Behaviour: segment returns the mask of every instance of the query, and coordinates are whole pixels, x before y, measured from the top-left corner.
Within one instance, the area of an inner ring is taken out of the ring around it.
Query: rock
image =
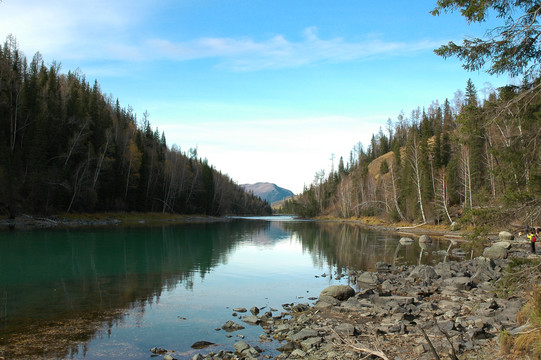
[[[250,307],[250,312],[254,315],[258,315],[259,313],[259,308],[255,306],[251,308]]]
[[[249,349],[250,347],[247,343],[246,341],[239,341],[234,344],[234,348],[236,353],[242,354],[244,351]]]
[[[226,322],[221,328],[229,332],[234,331],[240,330],[245,328],[245,327],[230,320]]]
[[[329,296],[331,297],[342,301],[347,299],[355,295],[355,290],[351,287],[348,285],[333,285],[324,289],[320,294],[320,301],[322,296]]]
[[[247,358],[255,358],[259,357],[259,351],[253,347],[247,344],[246,341],[242,340],[234,344],[234,348],[236,353]]]
[[[247,309],[245,308],[234,308],[233,311],[235,312],[239,312],[243,313],[247,312]]]
[[[150,349],[150,353],[151,352],[155,354],[163,354],[167,352],[167,350],[162,348],[154,347]]]
[[[309,338],[301,342],[301,347],[304,351],[308,351],[311,349],[317,348],[322,343],[323,339],[319,337],[312,337],[314,338]]]
[[[334,329],[339,335],[344,336],[354,336],[355,334],[355,327],[352,325],[348,323],[342,323],[335,327]]]
[[[358,282],[367,285],[371,285],[373,286],[378,284],[379,280],[377,274],[372,272],[363,272],[357,279]]]
[[[164,356],[163,360],[175,360],[177,359],[172,356],[173,355],[168,354]]]
[[[310,309],[310,306],[307,304],[296,304],[298,305],[294,305],[291,309],[292,312],[302,312],[306,311]]]
[[[467,277],[455,277],[447,279],[443,280],[443,285],[454,289],[461,290],[467,290],[471,289],[472,281],[471,283],[471,278]]]
[[[316,330],[305,328],[296,333],[289,337],[289,340],[297,342],[297,341],[301,341],[307,339],[307,338],[316,337],[318,336],[318,332]]]
[[[281,352],[287,352],[289,353],[297,349],[297,345],[295,343],[291,342],[287,342],[284,345],[276,349]]]
[[[419,243],[421,244],[425,244],[432,243],[432,239],[427,235],[421,235],[419,238]]]
[[[194,355],[191,359],[192,360],[204,360],[204,359],[203,355],[199,354]]]
[[[197,349],[202,349],[212,345],[216,345],[214,343],[206,341],[198,341],[191,345],[192,348]]]
[[[426,265],[419,265],[414,268],[411,272],[408,278],[413,279],[419,279],[425,281],[436,279],[438,278],[438,275],[436,271],[435,271],[433,267]]]
[[[245,316],[242,320],[242,321],[252,325],[256,325],[259,324],[260,320],[256,315],[251,315],[249,316]]]
[[[413,243],[415,241],[411,238],[407,237],[402,237],[399,241],[400,244],[405,245],[409,245]]]
[[[498,235],[499,239],[503,241],[509,241],[514,240],[514,235],[509,232],[505,231],[501,231]]]
[[[304,358],[306,355],[307,354],[303,351],[299,349],[297,349],[293,351],[290,356],[292,358]]]
[[[500,241],[495,243],[491,246],[497,246],[502,247],[508,250],[511,246],[511,243],[508,241]]]
[[[507,258],[507,254],[508,254],[507,250],[503,247],[497,246],[492,246],[484,249],[483,253],[483,257],[485,257],[491,259],[503,259]]]

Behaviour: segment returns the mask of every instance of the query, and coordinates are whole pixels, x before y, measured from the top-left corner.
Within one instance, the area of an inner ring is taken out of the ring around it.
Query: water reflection
[[[244,275],[243,281],[284,282],[291,287],[304,288],[307,277],[312,277],[321,269],[336,269],[341,272],[350,269],[373,269],[378,260],[396,264],[434,261],[438,256],[431,250],[447,247],[437,242],[423,252],[418,245],[401,246],[396,236],[366,231],[359,227],[347,224],[290,221],[270,222],[265,219],[253,219],[204,224],[191,224],[157,227],[79,230],[14,232],[4,233],[0,239],[0,356],[5,353],[6,358],[26,356],[41,356],[62,358],[73,356],[85,357],[88,350],[85,344],[95,337],[106,337],[124,320],[127,313],[135,320],[133,326],[140,326],[150,305],[157,303],[165,293],[181,288],[194,292],[194,286],[210,286],[198,282],[219,269],[223,272],[230,268],[230,259],[248,246],[258,249],[249,253],[256,258],[246,262],[255,268],[244,267],[241,273],[235,273],[236,282]],[[303,251],[293,256],[285,271],[249,278],[249,274],[268,271],[257,258],[259,251],[266,256],[284,257],[285,245],[294,250],[298,243]],[[298,270],[303,256],[309,256],[313,264],[309,275],[304,273],[296,281],[290,274]],[[218,301],[206,306],[219,306],[218,286],[204,290]],[[129,347],[143,347],[132,338]],[[236,297],[247,296],[239,292]]]

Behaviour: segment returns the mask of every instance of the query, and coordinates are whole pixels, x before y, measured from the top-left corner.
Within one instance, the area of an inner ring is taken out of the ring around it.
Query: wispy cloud
[[[162,39],[148,40],[147,45],[152,55],[179,61],[206,58],[218,58],[218,66],[235,71],[253,71],[265,69],[274,69],[294,67],[325,62],[340,62],[359,61],[374,57],[409,55],[421,51],[431,50],[440,42],[432,41],[421,41],[412,43],[402,42],[387,42],[375,36],[371,36],[361,41],[351,42],[339,37],[330,39],[324,39],[320,38],[316,27],[310,27],[304,30],[302,39],[298,42],[290,41],[282,35],[276,35],[266,40],[259,41],[249,38],[202,38],[184,42],[174,42]]]

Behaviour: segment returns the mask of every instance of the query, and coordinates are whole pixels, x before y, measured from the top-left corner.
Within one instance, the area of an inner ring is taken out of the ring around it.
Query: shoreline
[[[505,255],[501,256],[486,252],[481,256],[468,260],[451,261],[430,265],[395,265],[379,262],[375,271],[351,271],[347,274],[334,274],[348,277],[348,285],[333,285],[323,289],[314,304],[295,302],[287,305],[287,312],[274,317],[269,313],[259,317],[255,311],[241,320],[262,328],[261,342],[278,341],[280,354],[273,359],[285,360],[302,358],[311,360],[364,358],[393,360],[470,359],[509,359],[514,357],[499,348],[501,336],[520,334],[530,330],[527,325],[519,326],[516,317],[527,301],[523,290],[510,293],[504,278],[509,264],[516,260],[539,259],[539,255],[529,255],[527,243],[522,237],[514,240],[493,242],[489,248],[505,248]],[[254,343],[250,344],[243,340],[235,343],[231,351],[208,352],[195,354],[190,360],[233,359],[260,359],[271,358]],[[175,353],[169,351],[170,359],[175,359]]]
[[[54,215],[45,217],[22,214],[14,219],[0,219],[0,231],[5,230],[29,230],[59,228],[77,228],[127,226],[148,226],[169,224],[190,223],[204,223],[225,222],[230,220],[224,217],[215,217],[204,215],[186,215],[155,213],[100,213],[98,214],[64,215]]]

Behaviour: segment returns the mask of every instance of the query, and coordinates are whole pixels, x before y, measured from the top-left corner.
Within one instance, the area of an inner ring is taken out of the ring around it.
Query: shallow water
[[[353,225],[299,221],[289,217],[233,219],[228,222],[147,227],[25,231],[5,232],[0,234],[0,345],[7,354],[21,353],[20,347],[25,346],[26,355],[51,358],[98,359],[149,359],[152,346],[174,351],[177,359],[190,359],[194,352],[189,346],[197,341],[206,340],[219,345],[201,351],[231,350],[241,334],[249,343],[259,345],[270,355],[276,355],[276,343],[258,343],[261,327],[251,326],[232,316],[233,308],[258,306],[263,312],[275,308],[274,315],[279,314],[284,303],[313,303],[308,297],[317,297],[320,291],[328,285],[348,282],[347,275],[337,281],[335,273],[346,273],[349,269],[373,270],[377,261],[398,264],[431,263],[442,260],[437,250],[447,249],[447,241],[436,241],[423,251],[417,243],[402,247],[397,236],[367,231]],[[228,320],[233,320],[247,327],[228,338],[223,330],[215,331]],[[47,342],[47,347],[32,345],[32,341]],[[79,330],[66,333],[70,326]]]

